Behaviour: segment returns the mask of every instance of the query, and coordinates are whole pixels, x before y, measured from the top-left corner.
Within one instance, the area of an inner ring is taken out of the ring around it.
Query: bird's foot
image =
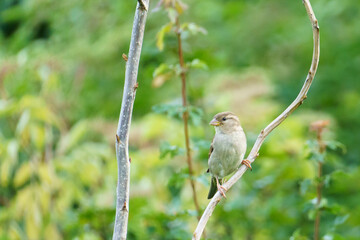
[[[252,171],[251,162],[248,160],[246,159],[242,161],[241,164],[244,164],[246,166]]]
[[[226,199],[226,197],[225,193],[227,190],[225,187],[220,185],[219,187],[218,185],[218,190],[222,196]]]
[[[225,191],[226,193],[227,189],[221,185],[220,184],[218,178],[216,178],[217,188],[221,195],[225,198],[226,198]]]

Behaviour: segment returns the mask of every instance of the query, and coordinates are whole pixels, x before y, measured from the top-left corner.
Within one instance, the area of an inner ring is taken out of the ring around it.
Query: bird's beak
[[[213,118],[209,124],[213,126],[219,126],[220,124],[220,122],[218,120],[214,119]]]

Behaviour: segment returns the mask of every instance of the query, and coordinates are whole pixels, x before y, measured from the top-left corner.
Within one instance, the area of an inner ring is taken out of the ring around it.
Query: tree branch
[[[259,150],[267,135],[274,129],[284,121],[294,110],[300,106],[307,97],[307,93],[311,85],[318,66],[320,50],[319,29],[318,22],[313,11],[309,0],[302,0],[312,25],[313,33],[313,54],[310,69],[307,76],[303,86],[295,100],[274,120],[264,129],[260,133],[252,149],[247,158],[250,162],[254,162],[259,154]],[[208,221],[217,204],[219,203],[222,198],[221,194],[217,192],[208,205],[203,214],[194,232],[192,240],[198,240],[201,236]],[[247,169],[247,167],[243,165],[237,171],[223,186],[227,189],[229,189],[240,179]]]
[[[129,198],[130,176],[130,160],[128,150],[128,146],[129,132],[131,121],[133,106],[138,85],[137,78],[140,57],[148,8],[149,4],[149,0],[142,0],[137,3],[134,20],[128,57],[126,64],[125,81],[122,102],[116,137],[116,154],[118,166],[117,196],[116,207],[116,213],[113,236],[113,240],[125,240],[127,235],[127,230],[129,210]]]

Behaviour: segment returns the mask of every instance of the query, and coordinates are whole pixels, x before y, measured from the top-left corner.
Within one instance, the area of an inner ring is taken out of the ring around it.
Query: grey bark
[[[129,211],[129,198],[130,176],[130,161],[128,150],[129,131],[132,117],[133,106],[138,85],[137,79],[139,63],[141,51],[148,8],[149,4],[149,0],[138,0],[134,19],[128,58],[123,56],[126,62],[125,81],[122,102],[116,137],[116,153],[118,168],[117,195],[116,206],[116,213],[113,236],[113,240],[125,240],[127,236],[127,231]]]

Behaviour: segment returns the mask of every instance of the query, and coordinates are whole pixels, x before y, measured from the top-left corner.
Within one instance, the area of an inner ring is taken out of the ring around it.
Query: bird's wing
[[[214,150],[214,145],[213,147],[214,139],[216,137],[214,137],[210,146],[208,157],[209,159],[211,155]],[[208,174],[210,170],[208,168],[207,172]]]
[[[213,146],[215,135],[210,146],[208,157],[209,159],[211,155],[214,150],[214,146]]]

